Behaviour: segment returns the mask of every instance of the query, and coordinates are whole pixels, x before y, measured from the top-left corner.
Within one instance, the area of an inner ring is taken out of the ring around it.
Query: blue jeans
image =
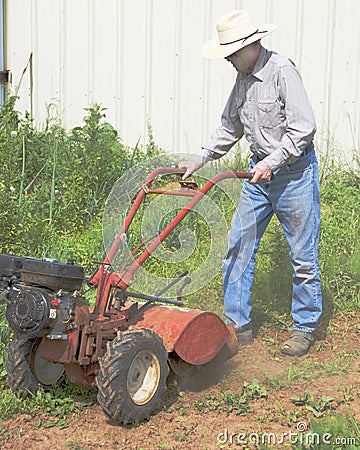
[[[234,323],[236,330],[249,325],[252,305],[251,291],[254,275],[255,261],[261,238],[274,212],[278,218],[290,248],[290,258],[293,269],[292,315],[295,329],[307,332],[314,332],[322,312],[322,300],[318,253],[319,228],[320,224],[320,210],[318,166],[313,148],[309,153],[301,157],[294,163],[283,167],[274,172],[273,178],[269,183],[252,185],[245,180],[238,207],[234,215],[228,238],[228,250],[223,262],[224,304],[224,312],[228,323]],[[259,161],[254,155],[251,159],[251,168]]]

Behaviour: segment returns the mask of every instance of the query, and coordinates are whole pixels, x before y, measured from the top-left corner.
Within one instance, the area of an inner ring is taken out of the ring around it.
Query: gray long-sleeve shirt
[[[217,159],[227,153],[236,142],[244,135],[250,145],[250,150],[266,163],[272,171],[284,165],[292,163],[301,155],[305,148],[312,140],[316,130],[314,115],[300,75],[292,61],[285,57],[261,47],[260,54],[252,72],[249,76],[242,73],[238,73],[235,84],[224,109],[221,119],[221,125],[212,133],[207,144],[202,147],[201,155],[209,159]]]

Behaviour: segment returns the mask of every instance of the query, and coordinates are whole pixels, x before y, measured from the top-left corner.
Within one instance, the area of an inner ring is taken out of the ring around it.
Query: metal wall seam
[[[182,18],[182,11],[181,0],[176,0],[175,5],[175,21],[176,25],[175,30],[175,48],[174,57],[175,59],[174,63],[175,69],[174,68],[173,96],[172,124],[173,134],[171,152],[179,152],[179,135],[180,131],[179,122],[179,117],[180,115],[178,110],[180,102],[180,97],[181,93],[180,84],[179,74],[181,69],[180,64],[181,66],[181,41],[183,21]]]
[[[324,111],[326,118],[324,122],[328,125],[327,127],[326,146],[327,152],[326,150],[327,155],[331,150],[330,143],[332,141],[331,118],[332,91],[333,83],[333,73],[334,45],[336,25],[336,0],[331,0],[330,5],[330,11],[328,25],[328,44],[326,56],[326,89],[325,93],[326,103],[326,111]]]
[[[153,34],[152,17],[153,19],[153,0],[146,0],[146,17],[145,46],[145,66],[144,95],[144,130],[143,134],[144,138],[144,145],[146,145],[148,138],[148,131],[147,126],[149,122],[151,125],[152,115],[152,56]]]
[[[29,70],[30,84],[30,113],[31,117],[34,117],[34,113],[39,110],[39,100],[38,91],[40,94],[40,90],[37,89],[37,81],[39,78],[38,65],[39,67],[39,56],[38,51],[39,47],[38,32],[38,19],[39,15],[38,8],[38,0],[31,0],[31,46],[32,56],[30,60]],[[33,82],[34,78],[36,80],[35,85]]]
[[[124,15],[123,10],[123,2],[117,0],[116,5],[116,42],[115,46],[116,58],[116,70],[115,93],[115,122],[114,126],[119,130],[123,130],[123,95],[122,95],[124,87],[123,78],[124,61],[123,52],[123,19]]]
[[[297,68],[299,69],[300,73],[302,72],[303,60],[303,55],[304,33],[304,19],[305,7],[304,0],[297,0],[297,14],[296,29],[295,33],[296,37],[295,50],[295,56]]]
[[[267,1],[266,4],[266,11],[267,23],[274,23],[273,17],[274,15],[274,2],[272,1]],[[271,34],[269,37],[271,43],[271,36],[272,38]]]
[[[354,150],[357,151],[357,155],[359,156],[360,148],[360,93],[360,58],[358,50],[357,52],[357,56],[359,59],[356,65],[356,77],[355,77],[358,81],[355,86],[354,100],[355,104],[354,120],[353,141]],[[356,50],[360,49],[360,28],[358,25],[357,30],[358,34],[357,43],[354,47]],[[351,120],[351,118],[348,119]]]
[[[5,68],[5,21],[4,19],[5,15],[4,0],[1,0],[0,3],[0,69],[2,72]],[[5,85],[1,85],[0,88],[0,107],[2,107],[4,103],[5,99],[5,92],[6,88]]]
[[[209,65],[203,57],[202,65],[203,71],[203,78],[202,101],[202,126],[201,141],[201,145],[205,145],[208,138],[209,108],[207,106],[207,99],[209,98],[210,88],[210,74]],[[203,41],[204,43],[210,38],[212,29],[212,16],[211,12],[213,7],[213,0],[208,1],[204,0],[204,13],[205,21]]]
[[[67,33],[66,0],[60,0],[59,5],[59,47],[59,105],[61,121],[63,123],[67,123],[67,87],[66,72],[67,64],[66,60],[67,54],[66,50],[67,46]]]
[[[95,74],[96,61],[95,52],[95,35],[96,31],[95,22],[95,5],[94,0],[90,0],[88,3],[88,24],[87,22],[88,30],[88,49],[87,47],[88,55],[87,69],[88,73],[88,107],[94,102]]]

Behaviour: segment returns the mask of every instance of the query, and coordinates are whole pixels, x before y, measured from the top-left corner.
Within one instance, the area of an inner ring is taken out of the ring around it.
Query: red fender
[[[237,353],[238,347],[235,334],[231,333],[219,316],[211,312],[206,312],[198,310],[182,309],[161,305],[153,305],[144,311],[141,319],[136,324],[131,326],[130,329],[137,328],[147,328],[156,332],[162,339],[165,347],[169,353],[175,351],[179,357],[188,363],[195,365],[202,365],[211,361],[215,356],[219,355],[221,361],[229,358]]]

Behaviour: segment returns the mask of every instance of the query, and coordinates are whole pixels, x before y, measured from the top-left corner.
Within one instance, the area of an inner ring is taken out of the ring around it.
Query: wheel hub
[[[128,372],[127,387],[129,394],[133,402],[137,405],[143,405],[150,401],[157,389],[160,378],[160,364],[158,359],[152,351],[148,350],[142,350],[136,355],[131,364]]]
[[[64,368],[63,364],[51,362],[41,357],[41,343],[35,346],[32,356],[32,363],[31,365],[33,372],[37,379],[42,385],[49,386],[56,384],[64,374]]]

